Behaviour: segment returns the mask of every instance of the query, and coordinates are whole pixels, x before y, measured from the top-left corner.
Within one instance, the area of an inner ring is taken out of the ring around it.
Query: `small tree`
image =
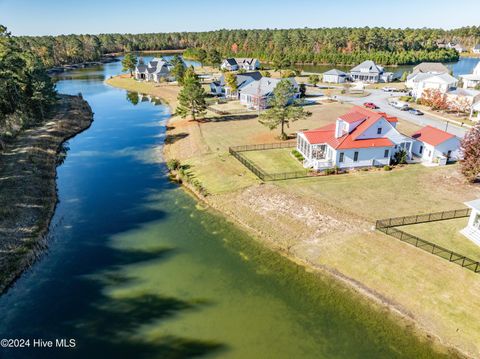
[[[424,105],[431,107],[434,110],[446,110],[449,108],[449,104],[448,104],[446,95],[436,89],[425,89],[421,98],[421,104]]]
[[[238,90],[237,77],[234,73],[230,72],[226,72],[224,76],[226,86],[230,89],[230,93],[234,93]]]
[[[320,80],[318,75],[313,74],[311,75],[310,75],[308,79],[309,79],[309,83],[315,87],[316,87],[318,83]]]
[[[192,67],[187,69],[183,78],[183,86],[178,96],[178,105],[175,113],[183,118],[191,116],[194,121],[199,117],[205,115],[207,105],[205,99],[206,96],[205,91],[200,82]]]
[[[296,102],[292,102],[292,99],[296,91],[292,83],[288,80],[284,79],[276,86],[273,92],[273,96],[269,104],[272,107],[260,115],[259,122],[272,130],[280,126],[281,130],[280,137],[287,140],[287,136],[285,132],[285,124],[288,128],[290,122],[304,119],[312,114],[306,111]]]
[[[404,71],[402,74],[401,78],[400,79],[401,82],[406,82],[407,80],[407,76],[408,78],[409,73],[408,71]]]
[[[474,183],[480,175],[480,123],[477,123],[467,132],[461,144],[461,149],[463,153],[463,160],[461,160],[461,172],[470,183]]]
[[[176,56],[172,59],[171,63],[173,67],[170,73],[177,81],[179,85],[183,85],[183,79],[186,71],[185,64],[181,58],[177,55],[174,55]]]
[[[131,77],[132,75],[132,74],[135,69],[137,62],[137,57],[132,53],[127,53],[124,57],[121,63],[122,63],[122,71],[129,71],[130,75]]]

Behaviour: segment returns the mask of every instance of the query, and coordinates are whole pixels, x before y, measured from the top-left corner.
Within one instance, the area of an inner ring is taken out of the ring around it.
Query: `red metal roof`
[[[346,122],[351,123],[359,121],[363,121],[350,133],[338,138],[335,137],[335,131],[336,125],[335,123],[313,130],[302,132],[305,136],[310,144],[318,144],[325,143],[336,149],[351,149],[358,148],[381,147],[392,147],[394,145],[390,139],[385,137],[383,138],[357,139],[360,135],[377,121],[382,118],[384,118],[390,122],[395,122],[399,121],[396,117],[392,117],[382,112],[378,112],[358,106],[356,106],[346,114],[338,118]]]
[[[340,119],[348,123],[352,123],[364,120],[368,117],[357,111],[352,110],[352,111],[338,117]]]
[[[454,135],[444,131],[431,126],[426,126],[418,131],[411,136],[420,141],[424,142],[433,146],[436,146],[450,139],[455,137]]]

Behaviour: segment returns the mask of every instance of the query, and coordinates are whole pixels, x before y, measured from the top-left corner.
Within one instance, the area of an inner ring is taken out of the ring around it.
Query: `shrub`
[[[394,163],[397,164],[406,164],[407,162],[407,153],[405,150],[401,150],[396,153],[395,152],[394,159]]]
[[[391,171],[392,169],[389,165],[385,165],[383,168],[384,171]]]
[[[180,168],[181,164],[179,160],[177,159],[172,159],[167,162],[167,167],[170,171],[177,170]]]
[[[302,162],[304,159],[303,155],[297,150],[295,148],[291,153],[300,161]]]

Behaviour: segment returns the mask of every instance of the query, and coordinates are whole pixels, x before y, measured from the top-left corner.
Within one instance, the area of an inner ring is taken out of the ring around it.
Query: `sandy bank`
[[[14,139],[6,143],[6,148],[0,155],[0,294],[4,291],[36,258],[46,245],[44,239],[54,212],[57,200],[56,185],[56,168],[65,154],[61,144],[90,126],[93,120],[93,114],[88,103],[78,96],[61,95],[52,117],[35,127],[24,131]]]

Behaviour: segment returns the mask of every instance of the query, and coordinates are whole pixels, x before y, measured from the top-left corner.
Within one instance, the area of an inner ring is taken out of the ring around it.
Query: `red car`
[[[371,102],[366,102],[365,104],[364,102],[364,107],[371,109],[377,109],[380,108],[373,103]]]

